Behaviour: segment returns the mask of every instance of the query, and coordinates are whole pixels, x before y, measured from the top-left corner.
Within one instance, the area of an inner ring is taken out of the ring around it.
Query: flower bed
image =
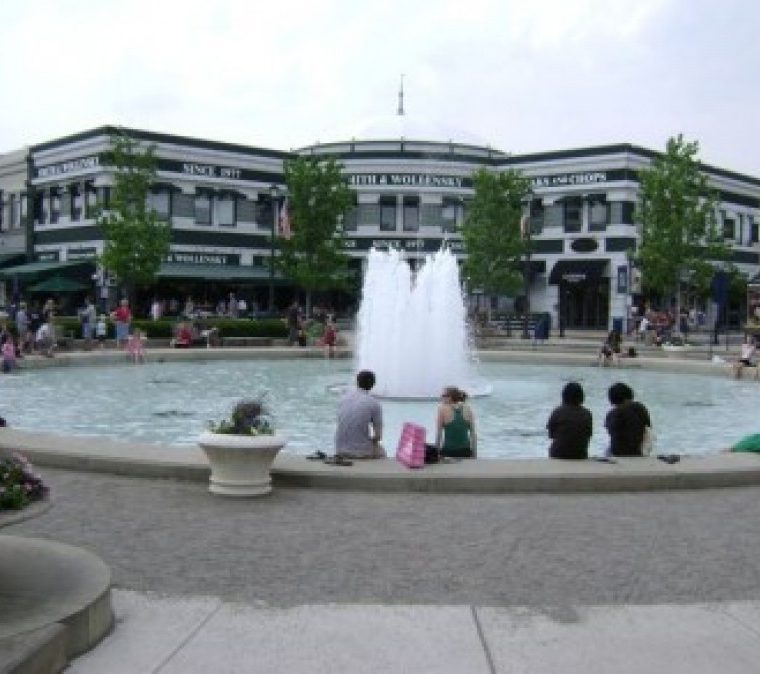
[[[31,503],[42,499],[46,496],[48,489],[40,476],[33,472],[33,466],[19,453],[14,453],[8,457],[0,457],[0,511],[9,510],[17,510],[23,508]]]

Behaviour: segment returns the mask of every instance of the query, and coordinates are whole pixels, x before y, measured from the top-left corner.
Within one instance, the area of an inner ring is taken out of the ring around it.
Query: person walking
[[[126,345],[127,340],[129,336],[130,326],[132,319],[132,313],[130,309],[128,300],[125,298],[120,301],[119,307],[110,315],[115,322],[115,337],[116,349],[120,348],[122,344]]]

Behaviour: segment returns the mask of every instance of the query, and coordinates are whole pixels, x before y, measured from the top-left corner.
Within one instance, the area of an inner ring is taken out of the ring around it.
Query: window
[[[38,192],[34,194],[33,214],[34,224],[45,224],[47,217],[47,213],[44,193]]]
[[[563,223],[564,205],[561,203],[556,203],[545,207],[544,212],[544,226],[548,228],[551,227],[561,227]]]
[[[13,195],[11,198],[11,219],[10,226],[16,228],[21,228],[21,195]]]
[[[542,232],[544,225],[544,208],[542,199],[534,199],[530,201],[529,212],[529,220],[530,230],[532,234],[538,234]]]
[[[58,222],[61,210],[61,199],[60,194],[57,188],[52,188],[50,192],[50,223],[54,224]]]
[[[235,226],[235,200],[233,195],[226,194],[220,196],[214,201],[215,221],[220,226]]]
[[[349,231],[356,231],[358,222],[358,210],[356,202],[356,196],[354,195],[353,203],[346,211],[343,217],[342,226],[344,232]]]
[[[61,188],[59,201],[60,205],[60,216],[68,218],[72,218],[72,207],[73,195],[70,187]]]
[[[419,231],[419,197],[413,196],[405,196],[403,199],[403,227],[404,231]]]
[[[169,220],[171,216],[171,192],[167,189],[163,188],[152,191],[148,194],[148,208],[154,211],[159,218],[163,220]]]
[[[736,223],[734,218],[728,217],[725,211],[722,214],[722,231],[724,240],[735,240],[736,232]]]
[[[380,198],[380,229],[383,231],[396,231],[396,200],[395,196],[385,196]]]
[[[70,185],[71,203],[71,220],[79,220],[82,218],[83,210],[83,201],[82,190],[79,184]]]
[[[608,223],[608,209],[606,201],[606,195],[590,195],[588,200],[589,204],[589,231],[604,231]]]
[[[89,219],[93,217],[95,208],[97,204],[97,193],[92,184],[88,183],[85,187],[85,219]]]
[[[100,207],[104,209],[108,209],[110,205],[111,197],[111,187],[97,187],[97,200]]]
[[[236,213],[238,222],[252,223],[256,222],[256,202],[252,200],[240,197],[236,201]]]
[[[194,218],[195,213],[194,210],[195,196],[181,193],[177,193],[173,196],[172,203],[173,214],[175,217],[190,218]]]
[[[460,201],[458,198],[448,197],[444,197],[442,201],[441,216],[441,226],[442,232],[451,233],[456,231],[457,220],[458,212],[460,208]]]
[[[195,223],[202,225],[210,225],[212,221],[211,218],[211,205],[212,199],[210,193],[203,191],[198,191],[195,196],[194,205]]]
[[[758,243],[760,240],[760,228],[759,223],[756,222],[753,215],[748,215],[748,225],[750,229],[751,235],[751,243]]]
[[[364,203],[357,206],[357,212],[356,216],[357,220],[357,225],[367,225],[376,226],[380,220],[380,208],[379,204],[368,204]]]
[[[581,231],[582,217],[582,201],[581,197],[566,197],[564,201],[564,232],[577,232]]]
[[[623,201],[618,202],[609,202],[609,224],[633,224],[634,217],[635,205],[633,202]]]

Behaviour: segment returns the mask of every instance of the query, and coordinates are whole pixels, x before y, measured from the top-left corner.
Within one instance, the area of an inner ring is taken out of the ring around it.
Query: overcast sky
[[[321,141],[349,139],[372,117],[395,114],[400,75],[405,74],[405,111],[437,128],[457,129],[464,140],[477,136],[499,150],[521,154],[625,141],[661,150],[669,136],[679,133],[700,143],[703,162],[760,177],[760,137],[757,120],[760,109],[760,2],[753,0],[376,0],[292,1],[288,0],[5,0],[0,23],[0,153],[108,123],[285,150]]]

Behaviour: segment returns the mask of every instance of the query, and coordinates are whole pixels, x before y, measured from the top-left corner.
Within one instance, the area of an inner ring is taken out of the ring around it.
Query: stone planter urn
[[[199,436],[198,444],[208,457],[211,469],[209,491],[215,494],[237,497],[248,497],[264,495],[271,492],[271,482],[270,469],[278,452],[287,443],[287,436],[279,434],[244,435],[222,434],[205,431]]]

